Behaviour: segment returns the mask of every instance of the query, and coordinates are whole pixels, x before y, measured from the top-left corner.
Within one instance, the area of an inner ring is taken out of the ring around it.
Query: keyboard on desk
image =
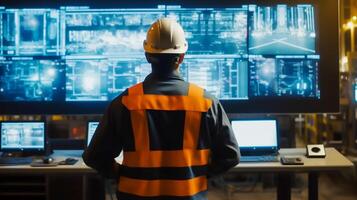
[[[0,157],[0,166],[3,165],[3,166],[6,165],[22,165],[31,164],[32,162],[32,158],[30,157]]]
[[[277,162],[279,161],[277,156],[273,156],[269,155],[270,156],[241,156],[240,161],[243,162]]]

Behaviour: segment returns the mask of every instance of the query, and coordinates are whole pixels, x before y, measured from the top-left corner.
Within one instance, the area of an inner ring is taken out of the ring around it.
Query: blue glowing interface
[[[51,59],[50,58],[40,59],[29,57],[30,58],[22,57],[4,57],[4,59],[0,60],[0,101],[54,101],[59,99],[63,93],[64,87],[61,82],[65,77],[65,70],[61,60],[55,58]]]
[[[11,149],[14,150],[34,150],[45,149],[45,122],[1,122],[1,150]]]
[[[87,145],[88,147],[94,134],[98,125],[99,125],[99,122],[88,122],[87,131]]]
[[[289,6],[280,4],[273,6],[244,5],[236,8],[185,8],[181,6],[169,6],[161,5],[156,8],[136,9],[132,8],[122,9],[91,9],[87,7],[65,7],[58,9],[10,9],[0,8],[0,101],[65,101],[69,102],[92,101],[110,101],[130,86],[144,80],[152,69],[145,59],[142,43],[146,36],[146,31],[155,20],[164,16],[176,19],[184,28],[189,45],[189,49],[180,70],[181,74],[185,80],[200,85],[219,99],[242,100],[277,97],[284,98],[306,98],[319,99],[320,95],[318,74],[320,57],[316,48],[316,39],[315,8],[311,5],[301,5]]]
[[[251,119],[253,120],[233,120],[232,125],[233,131],[237,140],[241,148],[267,147],[273,147],[277,148],[278,144],[277,125],[276,120],[257,120]]]

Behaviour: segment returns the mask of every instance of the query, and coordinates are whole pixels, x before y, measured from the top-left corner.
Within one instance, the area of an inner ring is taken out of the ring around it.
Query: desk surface
[[[78,159],[77,163],[73,165],[60,165],[53,167],[32,167],[28,165],[1,166],[0,167],[0,174],[11,174],[9,173],[16,174],[78,174],[95,173],[95,170],[92,169],[85,165],[81,157],[83,150],[61,150],[57,151],[53,151],[55,152],[50,156],[54,158],[54,162],[58,162],[64,160],[69,157]]]
[[[353,163],[344,156],[334,148],[326,148],[326,158],[308,158],[305,156],[306,152],[306,148],[297,148],[295,149],[281,149],[278,153],[282,156],[300,156],[305,164],[303,165],[283,165],[279,162],[268,162],[250,163],[244,162],[246,163],[241,163],[235,167],[232,171],[243,172],[272,172],[281,171],[290,172],[288,171],[295,172],[324,171],[342,170],[354,167]]]
[[[287,172],[289,171],[294,172],[326,171],[340,170],[352,168],[355,165],[334,148],[326,148],[326,158],[305,158],[305,149],[301,148],[302,149],[280,149],[280,155],[288,155],[301,156],[304,162],[304,165],[283,165],[279,162],[241,163],[231,170],[237,172],[280,172],[278,171]],[[70,157],[80,159],[75,165],[61,165],[54,167],[32,167],[28,165],[6,166],[0,166],[0,174],[7,174],[11,173],[15,174],[80,174],[95,173],[95,170],[92,169],[85,165],[81,157],[83,151],[79,150],[71,151],[64,151],[55,151],[52,156],[56,161],[60,161]],[[122,160],[119,156],[116,161],[120,162]]]

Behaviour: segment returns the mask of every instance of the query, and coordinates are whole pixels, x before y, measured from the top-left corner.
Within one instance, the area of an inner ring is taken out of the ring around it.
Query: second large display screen
[[[38,103],[43,102],[49,104],[67,105],[66,108],[75,107],[76,103],[99,103],[95,112],[100,113],[106,104],[132,85],[142,81],[152,70],[145,58],[142,45],[149,27],[158,18],[169,17],[177,20],[183,26],[189,46],[188,52],[180,69],[181,76],[187,81],[195,83],[204,88],[218,98],[231,104],[242,102],[268,100],[300,100],[317,101],[321,100],[320,83],[320,56],[318,44],[317,6],[310,4],[302,4],[290,5],[286,4],[266,5],[247,4],[228,8],[216,7],[194,8],[181,5],[159,5],[155,8],[135,8],[95,9],[84,6],[41,9],[14,9],[0,8],[0,102]],[[47,112],[34,110],[34,114]]]

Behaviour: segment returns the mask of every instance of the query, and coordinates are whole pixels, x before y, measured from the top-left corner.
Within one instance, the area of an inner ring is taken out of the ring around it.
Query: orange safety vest
[[[208,111],[212,104],[212,100],[204,98],[204,90],[193,84],[189,84],[188,96],[143,94],[143,84],[140,83],[128,89],[128,95],[122,97],[122,103],[130,112],[132,126],[135,144],[135,151],[123,151],[124,160],[122,165],[128,168],[142,168],[181,167],[208,166],[210,151],[209,149],[198,149],[198,144],[202,113]],[[118,190],[120,192],[137,196],[148,197],[170,196],[171,197],[193,196],[198,193],[203,192],[207,190],[207,176],[200,176],[188,179],[182,178],[178,180],[166,179],[134,179],[121,175],[119,179]],[[148,121],[146,115],[146,110],[179,111],[185,111],[185,117],[183,141],[183,150],[150,150]]]

